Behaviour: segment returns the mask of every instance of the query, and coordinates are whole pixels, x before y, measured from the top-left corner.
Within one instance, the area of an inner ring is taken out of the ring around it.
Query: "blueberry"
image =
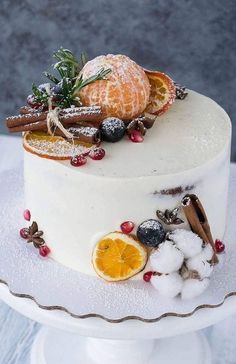
[[[58,84],[52,87],[52,93],[55,95],[61,95],[63,94],[62,85]]]
[[[105,119],[104,119],[101,125],[101,129],[102,139],[108,142],[113,142],[111,143],[117,142],[122,139],[124,135],[126,130],[126,126],[124,122],[121,120],[117,118],[113,117],[109,117]]]
[[[48,86],[48,84],[50,89],[50,83],[43,83],[45,84],[40,84],[38,87],[38,88],[40,91],[45,92],[47,91]]]
[[[154,219],[149,219],[151,220],[147,220],[140,224],[137,230],[137,236],[140,242],[149,247],[158,247],[158,245],[162,243],[165,237],[165,232],[163,227],[161,223],[158,221]]]

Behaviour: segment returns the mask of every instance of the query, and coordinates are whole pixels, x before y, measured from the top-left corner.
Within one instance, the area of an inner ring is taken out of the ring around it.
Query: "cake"
[[[203,292],[209,283],[209,278],[218,259],[216,254],[224,250],[222,241],[226,225],[231,136],[231,125],[229,117],[219,105],[209,98],[175,84],[170,77],[158,71],[147,71],[126,56],[120,55],[99,56],[87,63],[82,56],[80,62],[76,61],[77,69],[71,69],[66,61],[75,58],[69,50],[60,49],[55,56],[62,66],[68,66],[68,78],[60,80],[47,73],[52,83],[33,87],[33,95],[28,96],[28,106],[22,108],[19,116],[6,118],[9,132],[23,131],[24,160],[25,208],[24,217],[33,224],[21,230],[22,238],[30,240],[43,256],[48,256],[67,267],[88,275],[113,282],[131,279],[151,281],[153,289],[158,289],[160,293],[172,297],[181,294],[183,298],[190,298]],[[65,90],[74,88],[73,83],[78,86],[65,96]]]

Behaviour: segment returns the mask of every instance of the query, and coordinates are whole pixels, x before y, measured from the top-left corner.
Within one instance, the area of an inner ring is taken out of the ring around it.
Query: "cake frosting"
[[[128,143],[125,139],[116,144],[105,143],[106,157],[102,162],[89,163],[83,168],[75,169],[66,161],[57,161],[41,158],[25,151],[25,204],[45,233],[45,238],[52,252],[52,258],[71,268],[90,275],[96,275],[91,262],[91,256],[94,246],[100,237],[119,228],[121,221],[130,220],[140,223],[154,214],[157,209],[162,210],[173,208],[178,205],[187,190],[199,196],[207,212],[214,237],[221,239],[224,234],[227,210],[227,193],[229,174],[231,127],[229,117],[222,108],[210,99],[193,91],[189,91],[189,95],[184,102],[176,101],[169,111],[158,118],[150,133],[146,137],[144,143]],[[182,193],[178,193],[181,186]],[[140,278],[141,274],[134,277]]]
[[[52,258],[66,267],[87,275],[110,282],[120,282],[130,279],[143,280],[151,283],[151,288],[158,290],[159,294],[172,298],[178,296],[188,300],[200,294],[208,287],[214,267],[219,261],[218,255],[224,251],[223,237],[227,221],[227,200],[229,177],[231,137],[231,122],[225,111],[211,99],[177,84],[167,75],[159,71],[146,70],[126,56],[109,54],[87,61],[82,53],[79,61],[71,51],[61,48],[53,55],[57,60],[53,67],[57,74],[44,73],[50,82],[37,86],[33,83],[32,94],[27,97],[27,106],[21,107],[19,115],[7,118],[6,123],[10,133],[23,132],[25,205],[24,218],[30,225],[20,230],[20,236],[38,250],[41,256]]]

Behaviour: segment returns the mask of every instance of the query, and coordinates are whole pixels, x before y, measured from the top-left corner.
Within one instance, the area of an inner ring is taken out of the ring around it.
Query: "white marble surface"
[[[38,330],[39,325],[15,312],[3,303],[0,301],[0,364],[29,364],[29,350],[34,337]],[[235,339],[236,329],[236,316],[234,316],[206,330],[208,338],[211,344],[213,353],[213,364],[236,364],[236,343]],[[22,158],[21,140],[14,137],[8,137],[0,135],[0,171],[10,169],[15,166]]]

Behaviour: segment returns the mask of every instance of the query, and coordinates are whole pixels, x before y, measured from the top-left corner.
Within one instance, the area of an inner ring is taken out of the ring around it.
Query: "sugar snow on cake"
[[[170,298],[178,295],[184,299],[192,298],[202,293],[207,287],[218,259],[217,254],[224,251],[223,237],[226,223],[231,134],[231,123],[225,111],[211,99],[174,83],[170,77],[159,71],[150,71],[143,68],[125,55],[111,55],[99,56],[89,61],[82,54],[79,60],[68,50],[62,48],[54,54],[56,61],[54,67],[55,75],[45,72],[50,82],[37,86],[33,83],[32,94],[28,96],[26,106],[21,107],[19,115],[7,118],[6,122],[10,133],[22,132],[24,151],[25,208],[24,216],[30,225],[20,230],[21,237],[39,250],[40,255],[49,257],[74,270],[110,282],[125,281],[129,279],[143,279],[151,284],[144,286],[148,289],[156,289],[160,294]]]

